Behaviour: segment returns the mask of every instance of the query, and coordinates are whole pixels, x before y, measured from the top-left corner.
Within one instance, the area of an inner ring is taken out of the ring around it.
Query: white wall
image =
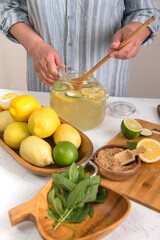
[[[152,44],[142,49],[141,50],[139,54],[133,59],[132,60],[131,65],[130,78],[128,92],[128,96],[135,97],[143,97],[160,98],[160,30],[158,34],[158,35]]]
[[[19,44],[14,43],[9,40],[4,36],[0,33],[0,88],[7,89],[27,90],[26,83],[26,52],[24,48]]]
[[[142,49],[138,56],[133,59],[131,65],[130,79],[129,83],[128,96],[133,97],[143,97],[160,98],[160,30],[158,36],[155,40],[151,45]],[[0,88],[9,89],[27,90],[26,83],[26,53],[23,47],[10,41],[5,37],[0,33]]]

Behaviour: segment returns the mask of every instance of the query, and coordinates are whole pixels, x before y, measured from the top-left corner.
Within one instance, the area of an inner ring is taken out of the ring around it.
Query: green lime
[[[65,96],[72,98],[81,98],[82,94],[80,92],[76,91],[67,91],[66,93],[65,91]]]
[[[135,138],[139,136],[140,135],[142,131],[142,126],[134,119],[130,118],[126,118],[122,121],[121,126],[121,130],[124,136],[129,139]]]
[[[58,166],[63,167],[71,165],[72,163],[77,161],[78,159],[78,151],[74,144],[71,144],[73,143],[66,141],[62,141],[64,142],[59,142],[53,149],[53,157],[55,162]]]
[[[152,131],[150,129],[144,128],[143,127],[141,134],[143,136],[151,136],[152,135]]]
[[[63,83],[59,81],[55,83],[52,88],[53,89],[56,91],[63,91],[67,89],[67,87],[62,84]]]

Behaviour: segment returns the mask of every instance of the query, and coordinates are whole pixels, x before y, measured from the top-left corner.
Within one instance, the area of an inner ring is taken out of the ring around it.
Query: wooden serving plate
[[[15,150],[11,148],[4,142],[2,133],[1,135],[0,133],[0,144],[8,153],[12,155],[12,157],[26,169],[31,172],[35,174],[40,175],[46,176],[50,175],[55,172],[62,171],[63,171],[69,168],[69,165],[68,167],[60,168],[54,163],[44,167],[38,167],[28,162],[21,158],[20,154],[19,156],[19,151]],[[82,164],[82,165],[89,159],[93,152],[93,145],[89,138],[83,133],[79,130],[77,129],[81,137],[81,145],[79,149],[78,150],[78,160],[76,163],[77,165]],[[51,145],[52,149],[55,145],[54,141],[52,136],[51,137],[44,139]],[[63,123],[68,123],[66,122],[60,118],[62,124]]]
[[[128,214],[131,208],[130,201],[126,198],[119,194],[111,190],[107,190],[108,196],[104,203],[93,204],[94,214],[93,218],[87,217],[82,223],[78,223],[72,224],[77,230],[77,234],[75,238],[77,240],[94,240],[99,239],[108,234],[121,224]],[[24,221],[29,220],[33,221],[36,224],[40,234],[46,240],[55,240],[60,239],[67,240],[71,239],[72,235],[73,235],[73,231],[70,227],[65,224],[61,224],[54,232],[53,229],[54,220],[45,218],[48,216],[48,209],[47,194],[52,186],[52,180],[50,180],[40,191],[33,199],[21,205],[9,210],[9,215],[12,226]]]

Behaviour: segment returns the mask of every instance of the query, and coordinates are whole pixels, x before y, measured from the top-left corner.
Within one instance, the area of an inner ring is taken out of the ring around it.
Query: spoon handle
[[[151,23],[155,20],[155,17],[153,16],[150,18],[144,23],[136,30],[127,38],[122,42],[121,43],[117,49],[115,50],[119,50],[132,40],[135,36],[143,30]],[[91,69],[85,74],[83,75],[84,77],[84,79],[86,79],[102,65],[108,60],[109,60],[111,56],[110,57],[110,53],[106,56]]]
[[[145,147],[141,146],[140,147],[135,149],[131,151],[133,157],[134,155],[134,158],[137,154],[138,155],[142,153],[145,153],[146,151]]]
[[[140,146],[139,148],[132,150],[128,150],[128,153],[130,157],[131,158],[122,162],[121,163],[122,167],[123,166],[127,164],[135,161],[135,156],[136,156],[147,151],[146,150],[143,146]]]

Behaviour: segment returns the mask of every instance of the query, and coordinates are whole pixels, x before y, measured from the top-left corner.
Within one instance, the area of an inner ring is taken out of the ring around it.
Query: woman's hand
[[[51,87],[59,78],[59,73],[57,69],[57,67],[65,68],[65,66],[62,61],[58,52],[52,47],[48,44],[42,40],[43,41],[38,42],[31,51],[30,54],[32,57],[35,70],[38,76],[42,82]]]
[[[10,33],[24,46],[27,51],[31,56],[32,57],[35,70],[37,72],[38,76],[42,82],[49,86],[53,86],[54,82],[59,79],[59,74],[57,68],[58,67],[65,68],[65,66],[62,61],[58,52],[52,47],[43,40],[34,30],[31,26],[27,24],[22,22],[19,22],[15,24],[10,28]]]
[[[140,47],[143,42],[151,33],[149,29],[147,28],[145,29],[136,36],[127,44],[119,50],[117,51],[115,51],[119,46],[122,41],[123,41],[130,35],[139,27],[142,25],[141,23],[137,22],[132,22],[116,32],[113,38],[112,45],[112,47],[111,48],[107,48],[108,52],[111,53],[111,57],[117,58],[120,59],[127,59],[132,58],[136,56],[140,50]]]

